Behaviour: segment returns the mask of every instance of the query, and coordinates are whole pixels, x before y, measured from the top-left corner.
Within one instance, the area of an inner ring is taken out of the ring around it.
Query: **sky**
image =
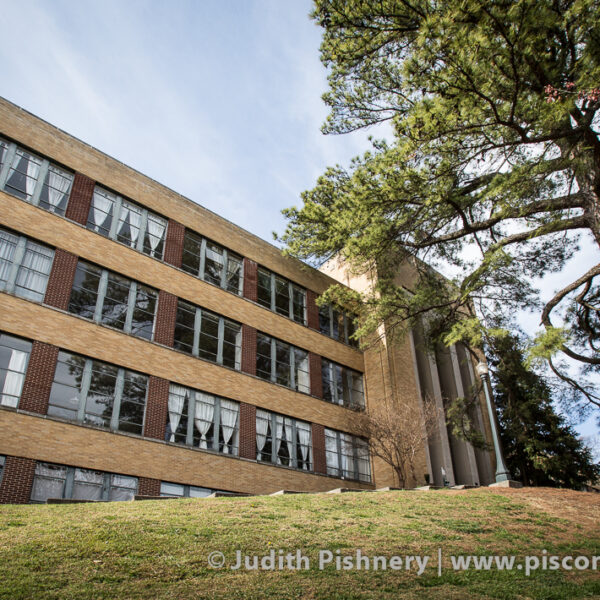
[[[368,135],[383,136],[386,130],[363,131],[341,136],[325,136],[319,131],[328,111],[320,97],[327,89],[326,72],[319,59],[320,30],[309,18],[310,0],[101,0],[24,0],[4,3],[0,16],[0,95],[264,239],[273,242],[272,231],[282,233],[286,225],[280,210],[301,203],[300,192],[312,188],[327,166],[348,164],[351,158],[369,148]],[[582,273],[599,259],[594,245],[584,242],[583,251],[572,266]],[[562,282],[555,277],[538,283],[549,298]],[[524,313],[518,321],[531,331],[538,326]],[[585,436],[596,432],[592,420],[578,428]]]

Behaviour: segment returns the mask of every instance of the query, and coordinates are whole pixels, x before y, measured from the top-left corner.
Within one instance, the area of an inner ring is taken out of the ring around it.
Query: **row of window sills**
[[[100,432],[122,436],[140,441],[156,443],[184,450],[203,453],[213,456],[217,456],[287,470],[296,473],[326,477],[332,479],[355,482],[367,485],[373,485],[373,483],[358,479],[352,479],[309,470],[301,469],[260,460],[247,458],[236,455],[223,453],[213,449],[190,446],[176,443],[123,431],[106,428],[91,424],[77,422],[50,415],[29,411],[23,409],[0,405],[0,411],[5,411],[43,419],[67,425],[85,428]],[[143,477],[143,475],[132,475],[130,476]]]
[[[0,193],[6,194],[12,199],[16,199],[55,217],[61,221],[65,220],[70,223],[76,225],[85,230],[102,238],[115,243],[122,247],[132,251],[138,256],[142,256],[150,260],[155,261],[172,268],[184,274],[193,280],[202,282],[237,298],[243,299],[264,310],[270,315],[275,315],[282,318],[286,321],[297,325],[315,332],[332,341],[362,354],[362,351],[358,348],[336,339],[335,338],[309,326],[308,323],[301,323],[267,308],[261,304],[244,296],[243,291],[242,294],[237,294],[229,290],[211,282],[193,275],[182,268],[165,261],[164,258],[158,258],[149,256],[141,251],[115,239],[110,238],[102,235],[98,232],[94,231],[86,226],[65,216],[59,215],[40,206],[32,204],[8,193],[0,189]],[[90,261],[95,264],[97,260],[78,256],[78,258],[83,258]],[[148,286],[155,287],[156,283],[149,283],[141,282]],[[111,270],[110,268],[103,265],[103,268]],[[245,274],[243,273],[242,278],[242,283]],[[138,280],[136,276],[132,279]],[[219,241],[214,243],[220,244]],[[166,236],[165,238],[165,246],[166,244]],[[5,225],[10,228],[10,225]],[[303,288],[308,291],[308,288]],[[245,258],[242,254],[242,258]],[[115,271],[120,274],[122,273]],[[296,285],[301,286],[292,282]],[[192,302],[192,300],[187,301]]]
[[[70,317],[76,318],[86,323],[101,327],[115,333],[122,334],[139,341],[150,343],[164,349],[176,352],[180,355],[201,361],[210,365],[225,369],[228,371],[245,375],[262,382],[264,382],[290,392],[300,394],[305,397],[309,397],[352,412],[365,412],[366,408],[366,396],[365,399],[365,408],[359,408],[341,405],[324,399],[311,393],[301,391],[267,379],[262,378],[257,375],[223,365],[164,344],[137,336],[135,334],[118,329],[105,324],[94,321],[54,306],[32,300],[15,294],[11,292],[0,290],[0,292],[27,302],[53,310]],[[115,364],[112,359],[99,358],[84,352],[83,355],[89,358],[95,359],[107,362],[119,367],[129,369],[135,371],[139,371],[138,367],[132,367],[120,364]],[[145,375],[159,377],[159,376],[142,370],[141,372]],[[76,351],[68,348],[63,349],[73,352],[82,353],[78,350]],[[213,393],[220,396],[221,392],[212,392],[205,390],[209,393]],[[15,335],[22,336],[22,333],[17,333],[11,332]],[[284,415],[293,418],[301,418],[288,415]]]

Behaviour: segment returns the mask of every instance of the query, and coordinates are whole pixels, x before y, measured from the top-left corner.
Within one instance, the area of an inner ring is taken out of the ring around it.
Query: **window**
[[[258,409],[256,415],[256,442],[257,460],[309,471],[313,469],[312,460],[311,424]]]
[[[359,346],[357,340],[351,337],[355,331],[354,319],[349,315],[332,306],[327,304],[319,307],[319,331],[332,338],[355,347]]]
[[[18,404],[22,390],[29,358],[32,346],[31,342],[5,334],[0,333],[0,405],[16,408]]]
[[[53,261],[54,251],[47,247],[24,237],[13,234],[0,228],[0,290],[8,292],[41,303],[44,299],[48,280]]]
[[[257,333],[257,366],[256,375],[262,378],[305,393],[310,393],[310,381],[308,352],[299,348],[260,333]]]
[[[13,143],[0,139],[0,188],[6,192],[51,212],[64,216],[73,180],[73,174],[22,148]]]
[[[49,400],[48,415],[86,424],[142,435],[145,409],[148,376],[102,362],[60,350]]]
[[[165,441],[181,444],[203,449],[209,449],[227,454],[238,455],[239,423],[239,403],[177,385],[171,384],[169,390],[168,416],[165,431]]]
[[[5,461],[6,457],[4,456],[0,456],[0,482],[1,484]]]
[[[32,489],[31,502],[38,503],[45,502],[49,499],[71,499],[97,501],[124,501],[133,500],[137,490],[138,480],[134,477],[91,470],[38,462],[36,466]]]
[[[347,479],[352,479],[367,482],[371,482],[371,475],[368,443],[363,439],[344,433],[325,428],[325,436],[327,471],[328,474]]]
[[[182,269],[193,275],[238,295],[242,295],[243,285],[243,261],[241,257],[193,232],[186,229],[184,239]]]
[[[356,372],[346,367],[322,358],[322,377],[323,399],[330,402],[351,408],[360,409],[364,409],[363,377],[361,373]]]
[[[220,490],[181,484],[172,483],[163,481],[161,484],[160,496],[165,497],[182,497],[191,498],[206,497],[216,492],[224,494],[231,493]]]
[[[117,241],[157,259],[163,258],[167,221],[158,215],[120,196],[96,185],[87,222],[87,228],[109,238]]]
[[[266,269],[259,267],[258,272],[258,303],[267,308],[277,313],[287,317],[299,323],[306,324],[306,290],[294,284],[288,280],[274,274]]]
[[[182,300],[178,300],[175,331],[175,348],[218,364],[239,370],[241,366],[241,325],[204,309],[198,307]]]
[[[68,310],[70,312],[148,340],[152,339],[158,293],[154,289],[116,274],[80,260],[77,266]]]

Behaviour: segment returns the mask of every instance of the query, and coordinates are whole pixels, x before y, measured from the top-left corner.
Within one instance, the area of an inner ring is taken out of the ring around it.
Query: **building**
[[[0,502],[41,502],[49,498],[126,499],[139,495],[202,496],[214,491],[267,494],[278,490],[321,491],[342,487],[369,489],[396,484],[390,467],[370,456],[368,442],[357,435],[357,419],[384,396],[430,394],[441,404],[443,395],[456,396],[473,381],[472,363],[458,347],[434,357],[420,349],[417,337],[362,352],[349,341],[353,320],[333,307],[318,308],[314,300],[336,279],[285,257],[273,246],[5,100],[0,101]],[[492,482],[491,456],[449,436],[442,418],[438,431],[421,450],[418,484],[440,481],[443,467],[450,483],[480,484]],[[480,410],[477,415],[483,431],[487,426]]]

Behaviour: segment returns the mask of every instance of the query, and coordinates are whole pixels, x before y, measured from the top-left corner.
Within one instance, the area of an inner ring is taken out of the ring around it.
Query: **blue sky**
[[[347,165],[350,158],[368,148],[368,134],[383,135],[382,129],[341,136],[325,136],[319,131],[328,111],[319,97],[326,89],[326,72],[319,60],[320,29],[307,17],[312,5],[309,0],[151,0],[23,0],[4,3],[0,16],[0,63],[2,67],[0,95],[270,242],[272,231],[282,232],[285,225],[280,209],[299,204],[301,191],[311,188],[328,165]],[[583,251],[571,266],[582,273],[599,259],[596,245],[584,242]],[[547,298],[561,285],[561,277],[554,276],[539,284]],[[538,318],[523,312],[518,321],[530,331],[536,330]],[[596,431],[591,420],[578,429],[588,435]]]

